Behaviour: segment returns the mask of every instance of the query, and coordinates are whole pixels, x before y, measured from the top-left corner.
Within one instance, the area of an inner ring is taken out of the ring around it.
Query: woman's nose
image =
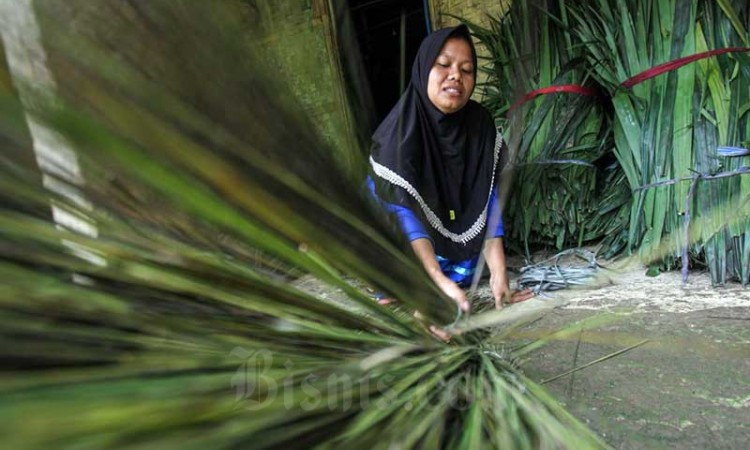
[[[449,79],[459,81],[461,77],[461,74],[459,69],[457,68],[452,68],[449,74]]]

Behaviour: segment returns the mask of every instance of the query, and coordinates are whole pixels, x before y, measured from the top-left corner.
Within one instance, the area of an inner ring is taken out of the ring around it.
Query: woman
[[[374,133],[370,162],[373,174],[368,182],[373,193],[386,202],[388,209],[396,215],[415,253],[434,282],[466,312],[470,309],[463,287],[471,283],[482,248],[491,274],[490,283],[496,306],[500,308],[505,297],[514,302],[526,300],[534,295],[528,290],[512,294],[509,288],[502,240],[503,230],[497,199],[497,177],[499,154],[505,143],[497,132],[490,113],[470,98],[474,88],[477,69],[476,54],[467,26],[462,25],[435,31],[422,42],[412,69],[411,81],[402,97]]]

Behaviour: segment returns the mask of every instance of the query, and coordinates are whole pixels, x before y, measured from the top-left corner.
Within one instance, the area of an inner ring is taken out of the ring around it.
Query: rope
[[[708,180],[723,178],[731,176],[746,174],[750,174],[750,166],[744,166],[732,171],[722,172],[712,175],[705,173],[698,173],[701,179]],[[687,177],[665,180],[644,185],[635,188],[633,191],[646,190],[656,187],[675,184],[682,181],[693,181],[695,177],[691,176],[692,177]]]
[[[708,51],[680,58],[664,63],[658,65],[644,71],[628,79],[621,83],[622,88],[629,88],[644,81],[662,74],[671,71],[698,60],[726,53],[737,52],[745,52],[750,51],[750,48],[734,47]]]
[[[671,71],[698,60],[726,53],[745,52],[750,51],[750,48],[744,47],[733,47],[708,51],[680,58],[664,63],[658,65],[644,71],[622,82],[619,87],[628,89],[646,80]],[[506,114],[508,117],[516,109],[528,101],[533,99],[540,95],[559,93],[573,93],[581,95],[592,96],[599,95],[597,90],[580,85],[572,84],[554,85],[537,89],[527,93],[512,104]]]
[[[535,98],[540,95],[544,95],[554,93],[574,93],[589,96],[593,96],[597,94],[597,91],[591,88],[573,84],[568,84],[566,85],[556,85],[540,88],[532,91],[524,95],[513,103],[506,114],[509,115],[517,108],[526,102]]]
[[[521,274],[518,280],[519,286],[523,289],[532,288],[536,295],[546,291],[552,291],[566,288],[575,285],[585,285],[594,280],[599,267],[594,253],[588,250],[576,248],[562,251],[553,257],[539,263],[525,266],[521,268]],[[577,266],[561,267],[559,263],[561,258],[569,255],[573,255],[587,262],[586,266]]]
[[[717,152],[718,156],[729,157],[733,157],[750,156],[750,149],[743,148],[739,147],[734,147],[725,146],[717,148]]]
[[[572,159],[561,159],[557,160],[543,159],[532,161],[525,163],[517,163],[516,166],[537,165],[557,165],[555,164],[564,165],[576,165],[590,167],[595,168],[596,166],[587,161]]]

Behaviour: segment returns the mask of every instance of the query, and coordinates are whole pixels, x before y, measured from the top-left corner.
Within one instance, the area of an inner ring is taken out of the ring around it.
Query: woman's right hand
[[[464,312],[469,312],[470,307],[465,292],[454,282],[443,273],[440,266],[437,261],[431,241],[425,238],[421,238],[411,241],[412,248],[429,276],[438,287],[448,296],[453,299]]]
[[[454,282],[440,272],[439,274],[431,273],[431,277],[436,284],[444,293],[455,301],[463,312],[469,312],[469,304],[465,292]],[[450,331],[438,327],[430,324],[429,329],[432,334],[439,339],[445,342],[449,342],[452,335]],[[415,317],[420,320],[424,318],[419,311],[415,311]]]
[[[463,289],[450,279],[441,273],[442,277],[436,277],[435,281],[438,287],[448,296],[456,302],[462,311],[469,312],[470,306],[466,294]]]

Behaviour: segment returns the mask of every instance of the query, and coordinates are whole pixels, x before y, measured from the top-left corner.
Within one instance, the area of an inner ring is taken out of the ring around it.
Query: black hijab
[[[374,133],[370,160],[378,195],[387,202],[409,207],[420,218],[432,240],[437,254],[450,259],[459,260],[477,256],[482,247],[488,214],[487,209],[490,194],[495,182],[499,149],[502,143],[489,112],[471,99],[460,111],[445,115],[431,103],[427,93],[429,74],[445,42],[451,37],[461,37],[469,43],[471,49],[475,79],[477,67],[476,53],[467,26],[461,25],[457,27],[438,30],[425,38],[420,47],[412,69],[411,80],[405,92]]]

